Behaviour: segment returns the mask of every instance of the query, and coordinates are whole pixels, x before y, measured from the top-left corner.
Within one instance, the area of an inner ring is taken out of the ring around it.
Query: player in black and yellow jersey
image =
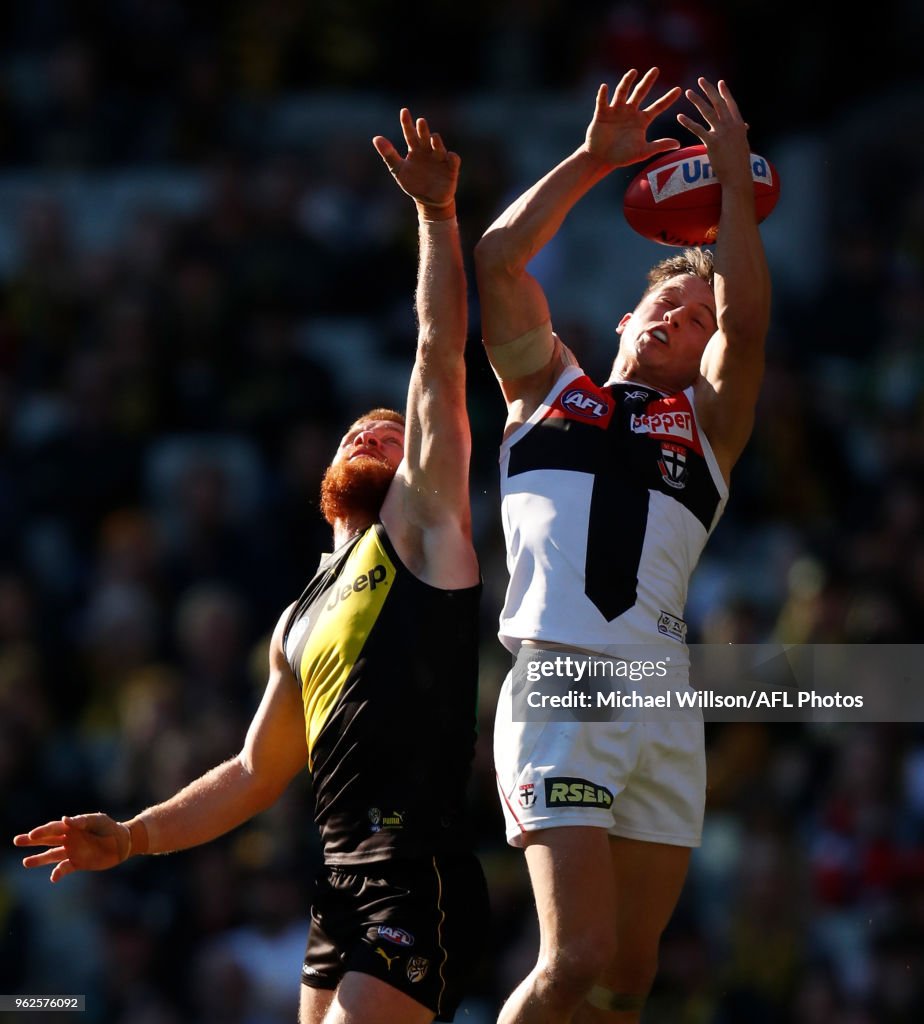
[[[404,158],[380,135],[373,144],[401,188],[416,201],[420,255],[416,301],[419,335],[405,414],[376,408],[353,424],[344,437],[322,483],[322,509],[333,530],[333,548],[302,595],[282,613],[271,639],[269,682],[240,752],[167,800],[122,823],[100,813],[61,818],[14,838],[17,846],[48,846],[23,860],[26,867],[52,865],[52,882],[74,871],[109,869],[134,854],[171,852],[208,842],[270,806],[306,764],[311,773],[325,864],[317,883],[302,979],[301,1024],[413,1024],[452,1019],[484,940],[488,912],[485,880],[466,833],[465,796],[475,749],[480,568],[472,542],[468,488],[470,435],[465,403],[466,285],[454,204],[460,159],[405,108],[399,116],[408,151]]]

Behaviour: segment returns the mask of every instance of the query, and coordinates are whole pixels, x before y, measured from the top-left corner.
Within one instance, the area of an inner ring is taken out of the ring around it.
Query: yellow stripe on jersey
[[[374,529],[370,529],[351,552],[321,607],[301,657],[300,672],[310,771],[313,767],[312,752],[314,743],[331,713],[392,588],[396,572]]]

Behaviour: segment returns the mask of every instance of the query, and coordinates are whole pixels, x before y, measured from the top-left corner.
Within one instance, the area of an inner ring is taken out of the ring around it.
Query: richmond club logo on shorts
[[[428,959],[420,956],[415,956],[410,959],[407,965],[406,972],[408,980],[412,983],[417,983],[423,980],[427,973],[429,965]]]

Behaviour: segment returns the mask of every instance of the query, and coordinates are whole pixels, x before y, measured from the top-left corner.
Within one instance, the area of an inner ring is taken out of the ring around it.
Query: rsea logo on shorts
[[[613,801],[612,793],[606,788],[583,778],[563,777],[551,777],[545,779],[545,798],[547,807],[586,807],[609,808]]]

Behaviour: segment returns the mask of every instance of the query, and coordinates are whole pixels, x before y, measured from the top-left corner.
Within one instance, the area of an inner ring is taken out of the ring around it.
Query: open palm
[[[377,136],[372,140],[375,147],[402,189],[415,200],[430,206],[445,206],[452,202],[455,196],[461,160],[457,154],[447,150],[439,134],[431,132],[425,118],[414,119],[407,107],[400,111],[400,121],[404,138],[407,145],[407,154],[403,159],[390,141],[382,136]]]
[[[638,72],[633,68],[623,76],[610,99],[608,85],[602,84],[597,93],[595,111],[586,135],[585,148],[598,159],[614,167],[626,166],[680,147],[679,141],[671,138],[647,139],[647,132],[652,122],[665,111],[679,98],[681,91],[679,87],[672,88],[648,106],[641,107],[658,76],[658,69],[652,68],[634,85]]]

